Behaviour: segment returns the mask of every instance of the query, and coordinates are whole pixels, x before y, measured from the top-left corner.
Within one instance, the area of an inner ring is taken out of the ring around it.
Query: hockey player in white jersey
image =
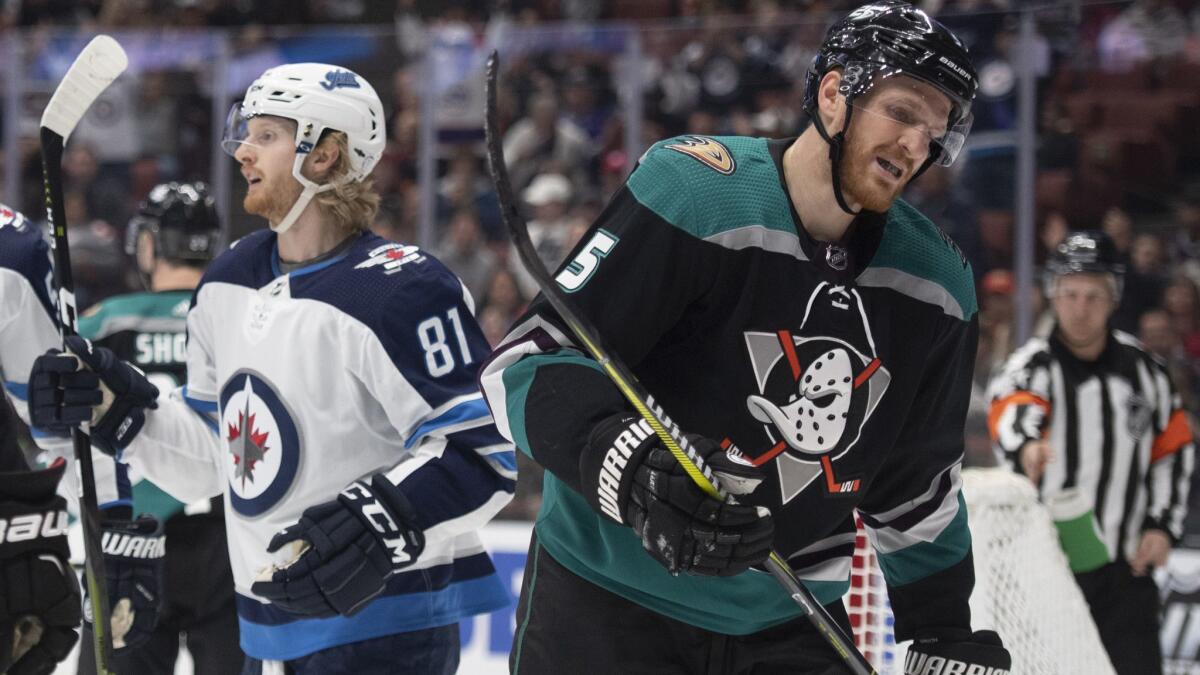
[[[66,466],[61,461],[41,471],[30,471],[12,436],[17,432],[9,423],[7,404],[0,400],[0,488],[0,673],[48,673],[68,655],[78,638],[77,630],[81,619],[80,590],[74,570],[68,565],[69,553],[66,534],[66,502],[55,493]],[[24,419],[29,367],[45,347],[58,342],[50,291],[51,267],[48,246],[38,229],[20,213],[0,203],[0,375],[6,395]]]
[[[378,204],[368,176],[384,149],[385,123],[379,98],[367,82],[351,71],[323,64],[295,64],[270,69],[250,86],[241,105],[232,110],[224,143],[249,184],[244,208],[267,219],[270,229],[250,234],[212,263],[198,287],[188,316],[187,385],[154,401],[137,393],[139,372],[82,342],[73,349],[111,391],[94,411],[93,444],[122,456],[175,498],[188,501],[223,493],[246,673],[453,673],[458,663],[458,620],[504,606],[510,601],[476,533],[511,497],[515,475],[514,447],[497,433],[474,376],[489,347],[473,318],[471,297],[450,270],[415,247],[392,243],[366,232]],[[33,373],[46,372],[44,391],[30,393],[49,401],[76,401],[87,394],[54,381],[55,365],[70,356],[40,357]],[[55,415],[66,418],[77,403],[56,404]]]

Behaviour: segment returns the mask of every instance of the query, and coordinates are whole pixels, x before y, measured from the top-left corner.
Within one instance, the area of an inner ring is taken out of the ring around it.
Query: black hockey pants
[[[725,635],[708,631],[663,616],[588,582],[561,566],[539,544],[534,534],[516,614],[516,629],[509,659],[510,672],[516,675],[628,675],[776,675],[840,675],[850,671],[805,618],[798,619],[746,636]],[[840,601],[826,607],[849,635],[848,617]]]
[[[1103,566],[1097,570],[1075,575],[1080,587],[1088,603],[1102,641],[1118,675],[1161,675],[1163,671],[1160,641],[1160,603],[1158,587],[1151,576],[1137,577],[1133,576],[1127,563],[1123,560]]]

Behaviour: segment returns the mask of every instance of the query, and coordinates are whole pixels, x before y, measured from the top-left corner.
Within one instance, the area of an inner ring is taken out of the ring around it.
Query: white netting
[[[971,602],[973,624],[976,629],[991,628],[999,632],[1013,656],[1013,675],[1105,675],[1113,672],[1085,602],[1068,567],[1052,521],[1028,480],[1003,469],[965,469],[963,493],[968,505],[977,583]],[[874,554],[860,528],[847,603],[858,646],[883,675],[901,672],[906,644],[896,645],[891,633],[892,619],[883,582]]]

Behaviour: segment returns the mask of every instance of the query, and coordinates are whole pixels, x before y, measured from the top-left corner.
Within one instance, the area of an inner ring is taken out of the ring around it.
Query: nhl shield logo
[[[298,471],[300,459],[300,438],[294,418],[273,387],[260,374],[250,371],[239,371],[225,383],[220,396],[221,425],[219,431],[225,446],[224,464],[229,484],[230,505],[239,513],[248,517],[258,516],[272,509],[290,489]]]
[[[762,423],[769,446],[758,453],[748,453],[750,461],[758,466],[777,458],[782,503],[787,503],[819,476],[824,476],[826,490],[829,495],[852,495],[859,491],[859,479],[838,474],[833,463],[856,445],[863,426],[876,409],[892,378],[875,352],[874,342],[859,293],[854,289],[827,283],[820,283],[810,296],[802,326],[798,331],[746,332],[744,336],[760,394],[747,397],[747,409],[753,418]]]

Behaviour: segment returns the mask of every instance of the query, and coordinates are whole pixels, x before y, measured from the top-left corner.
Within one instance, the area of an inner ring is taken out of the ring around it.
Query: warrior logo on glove
[[[821,474],[830,495],[857,493],[859,482],[855,477],[837,475],[835,461],[855,445],[864,426],[887,389],[892,377],[875,352],[874,341],[858,291],[826,282],[817,286],[810,298],[800,331],[745,332],[746,345],[761,395],[748,396],[747,406],[751,415],[763,424],[767,440],[762,450],[746,452],[757,467],[776,458],[783,504],[789,502]],[[821,334],[814,336],[812,326],[821,326]]]

